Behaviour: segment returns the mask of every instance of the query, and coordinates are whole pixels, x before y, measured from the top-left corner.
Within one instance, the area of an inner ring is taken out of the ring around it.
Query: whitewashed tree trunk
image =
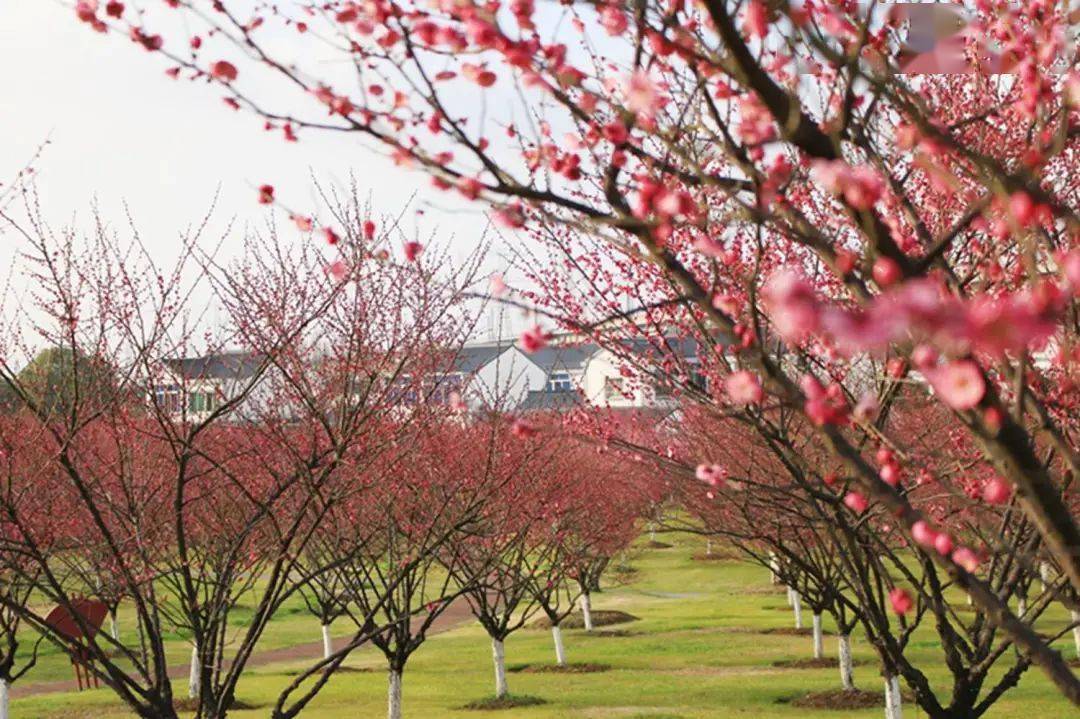
[[[786,597],[787,603],[789,607],[794,607],[794,598],[793,600],[794,592],[791,587],[786,587]]]
[[[656,541],[656,529],[654,524],[650,523],[649,526],[649,534],[651,543]]]
[[[496,697],[501,698],[505,697],[508,693],[508,687],[506,674],[504,648],[503,641],[496,639],[492,639],[492,647],[495,677]]]
[[[712,556],[712,543],[711,538],[707,538],[706,543],[706,556]]]
[[[1027,602],[1026,597],[1020,597],[1018,600],[1018,617],[1023,617],[1027,612]]]
[[[1073,627],[1072,631],[1077,657],[1080,657],[1080,610],[1071,610],[1071,620],[1076,626]]]
[[[561,628],[557,625],[552,625],[552,631],[557,663],[560,666],[564,666],[566,663],[565,651],[561,632]]]
[[[109,612],[110,626],[110,635],[115,641],[119,642],[120,638],[119,628],[117,618],[117,612],[113,610]]]
[[[1051,580],[1051,565],[1047,562],[1040,562],[1039,569],[1039,573],[1042,591],[1044,592],[1047,590]]]
[[[770,582],[773,584],[778,584],[780,580],[778,572],[778,563],[777,558],[774,552],[769,552]]]
[[[902,719],[902,700],[900,692],[899,678],[896,676],[885,676],[885,719]]]
[[[190,699],[196,699],[200,696],[201,686],[201,675],[199,665],[198,648],[197,644],[193,644],[190,665],[188,694]]]
[[[793,605],[795,628],[798,629],[803,629],[801,597],[797,592],[793,592]]]
[[[590,594],[587,592],[582,594],[580,600],[580,604],[583,617],[584,626],[585,630],[590,632],[594,629],[592,613],[591,612],[591,601]]]
[[[402,672],[394,670],[390,670],[388,676],[388,719],[401,719],[402,715]]]
[[[823,633],[822,626],[822,618],[821,614],[815,612],[812,617],[813,637],[813,655],[815,659],[822,659],[824,656]]]
[[[842,688],[846,690],[850,690],[855,688],[853,677],[853,664],[851,652],[850,636],[846,634],[841,634],[838,638],[838,648],[839,666]]]
[[[333,644],[330,632],[330,624],[323,624],[321,627],[323,650],[324,659],[330,657],[333,652]]]
[[[3,679],[0,679],[0,719],[9,719],[9,688],[7,680]]]

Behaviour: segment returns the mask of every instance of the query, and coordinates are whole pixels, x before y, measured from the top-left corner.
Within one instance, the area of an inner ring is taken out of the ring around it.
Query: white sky
[[[351,137],[307,132],[298,144],[283,142],[280,132],[264,133],[260,119],[225,107],[220,92],[201,83],[166,78],[167,59],[149,54],[125,38],[102,36],[76,20],[71,9],[51,0],[0,0],[0,67],[5,68],[0,114],[0,180],[6,184],[47,136],[52,141],[38,164],[37,185],[46,219],[54,226],[89,227],[91,203],[96,199],[106,220],[123,230],[125,202],[146,243],[167,263],[180,231],[203,218],[218,187],[220,193],[209,239],[216,239],[230,219],[236,219],[237,248],[242,227],[259,224],[270,210],[256,203],[256,186],[273,183],[278,198],[297,211],[314,213],[316,202],[311,177],[344,187],[352,170],[363,193],[370,191],[377,211],[396,214],[415,192],[422,215],[409,211],[403,224],[407,232],[418,231],[424,241],[432,230],[443,236],[453,235],[462,256],[478,242],[485,222],[478,207],[460,202],[450,193],[435,192],[424,175],[398,168]],[[0,234],[0,261],[5,275],[19,242],[13,233]]]

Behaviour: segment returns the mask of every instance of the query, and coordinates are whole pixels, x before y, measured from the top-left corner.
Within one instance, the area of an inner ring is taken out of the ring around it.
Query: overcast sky
[[[417,192],[422,216],[411,211],[405,228],[454,236],[463,249],[474,245],[484,224],[478,208],[465,206],[446,193],[433,193],[425,176],[399,168],[347,136],[306,133],[299,143],[285,143],[278,132],[265,134],[257,117],[227,109],[218,92],[201,84],[167,79],[165,58],[152,56],[125,39],[101,36],[75,20],[71,10],[52,0],[0,0],[0,67],[5,67],[0,125],[0,181],[7,182],[46,137],[52,140],[38,164],[38,186],[46,217],[52,223],[85,226],[95,197],[107,221],[123,225],[125,201],[146,241],[166,258],[180,230],[202,217],[220,187],[214,227],[220,231],[232,217],[240,224],[262,222],[268,210],[257,204],[255,187],[267,181],[275,186],[278,197],[300,212],[316,205],[310,176],[344,186],[351,170],[382,211],[395,213]],[[9,233],[2,237],[4,259],[9,258],[15,238]]]

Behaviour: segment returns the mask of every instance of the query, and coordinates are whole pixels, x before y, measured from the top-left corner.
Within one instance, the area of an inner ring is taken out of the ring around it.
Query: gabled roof
[[[582,370],[590,357],[598,351],[599,347],[592,343],[577,345],[550,345],[529,355],[530,359],[544,370],[549,375],[555,372],[574,372]]]
[[[263,359],[261,355],[249,352],[237,351],[207,355],[199,357],[165,360],[165,364],[177,374],[187,379],[220,379],[239,380],[251,377],[259,367]]]
[[[558,391],[538,390],[530,390],[518,408],[522,411],[531,411],[570,409],[583,405],[583,401],[579,392],[575,390]]]
[[[504,352],[514,346],[514,342],[509,340],[503,340],[464,345],[456,354],[453,363],[453,370],[465,374],[472,374],[491,362]]]

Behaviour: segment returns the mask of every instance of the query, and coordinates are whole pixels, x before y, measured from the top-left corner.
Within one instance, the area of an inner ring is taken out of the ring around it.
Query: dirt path
[[[321,656],[323,646],[321,641],[294,645],[262,652],[256,652],[247,663],[247,668],[253,668],[267,665],[304,659],[315,659]],[[17,683],[11,689],[11,698],[16,699],[29,696],[53,693],[76,691],[78,687],[75,679],[21,684]],[[436,619],[428,633],[429,637],[452,629],[470,620],[472,616],[466,601],[460,600],[455,602]],[[169,668],[169,676],[175,680],[188,677],[189,668],[186,664]],[[313,619],[313,632],[317,627]],[[363,651],[363,646],[356,651]]]

